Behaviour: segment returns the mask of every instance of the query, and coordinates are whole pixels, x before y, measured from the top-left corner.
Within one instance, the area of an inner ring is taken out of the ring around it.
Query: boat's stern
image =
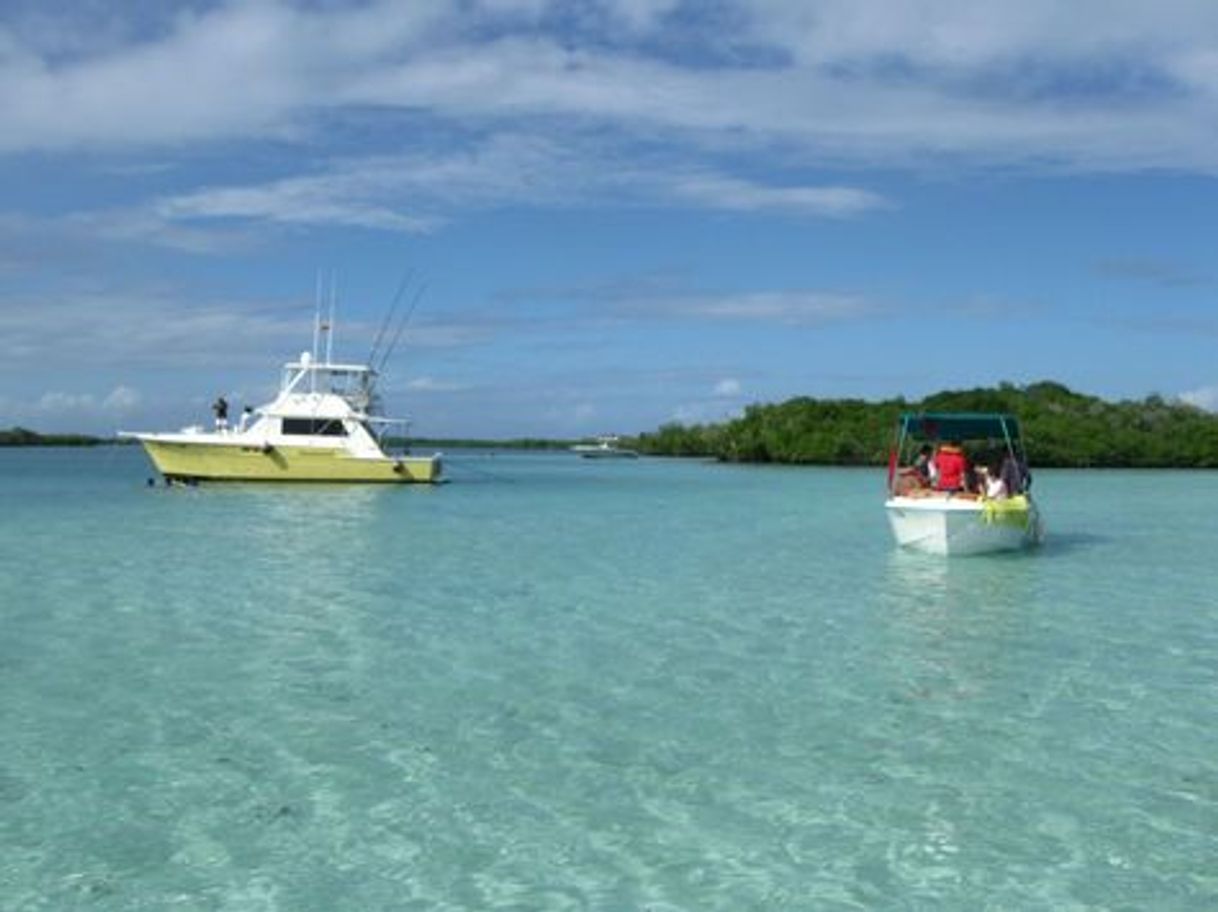
[[[940,555],[967,555],[1020,549],[1038,543],[1043,532],[1041,517],[1031,498],[1023,496],[1002,500],[988,500],[943,496],[897,497],[888,498],[885,504],[888,520],[897,543],[902,547]]]
[[[436,454],[428,456],[405,456],[394,460],[394,471],[402,480],[417,483],[439,483],[442,479],[443,466],[441,454]]]

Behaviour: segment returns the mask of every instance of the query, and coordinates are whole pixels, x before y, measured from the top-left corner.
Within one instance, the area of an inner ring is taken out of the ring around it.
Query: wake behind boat
[[[1039,543],[1043,536],[1043,521],[1030,492],[1030,479],[1018,422],[1012,415],[993,413],[906,413],[899,420],[896,443],[889,462],[886,511],[895,538],[900,546],[942,555],[973,554],[1019,549]],[[968,457],[970,449],[974,458],[988,463],[977,470]]]
[[[236,428],[228,426],[226,402],[221,397],[216,406],[216,427],[211,432],[197,426],[166,433],[120,432],[119,436],[139,440],[159,472],[169,481],[209,480],[392,483],[432,483],[440,480],[441,464],[440,456],[394,456],[387,454],[382,441],[391,428],[405,429],[407,421],[380,416],[376,384],[379,373],[369,365],[331,362],[330,324],[322,324],[319,317],[315,326],[313,352],[303,352],[298,360],[285,364],[279,393],[271,403],[244,412]],[[319,343],[325,336],[325,358],[319,361]]]

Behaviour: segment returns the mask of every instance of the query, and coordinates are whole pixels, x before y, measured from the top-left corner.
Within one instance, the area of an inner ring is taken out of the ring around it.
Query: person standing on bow
[[[228,412],[228,404],[225,398],[221,394],[211,408],[215,414],[215,426],[218,431],[225,431],[228,427],[228,422],[227,418]]]

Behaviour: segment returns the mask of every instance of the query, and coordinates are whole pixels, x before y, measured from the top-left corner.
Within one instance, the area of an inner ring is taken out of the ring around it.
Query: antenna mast
[[[326,334],[326,363],[332,363],[332,351],[333,335],[335,320],[336,296],[336,273],[332,272],[331,276],[330,293],[329,319],[325,326]]]
[[[313,339],[311,353],[314,362],[318,357],[320,336],[321,321],[322,275],[320,268],[318,268],[316,276],[315,299],[315,309],[313,329]]]
[[[318,268],[316,276],[315,297],[315,308],[312,346],[310,364],[315,364],[318,358],[321,328],[321,306],[323,289],[321,268]],[[316,392],[316,371],[310,368],[309,374],[310,392]]]

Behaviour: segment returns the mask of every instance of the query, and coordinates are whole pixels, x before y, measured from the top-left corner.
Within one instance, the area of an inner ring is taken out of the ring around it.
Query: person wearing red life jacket
[[[953,441],[940,445],[934,459],[938,475],[935,489],[941,491],[962,491],[965,487],[965,481],[969,466],[968,461],[959,442]]]

